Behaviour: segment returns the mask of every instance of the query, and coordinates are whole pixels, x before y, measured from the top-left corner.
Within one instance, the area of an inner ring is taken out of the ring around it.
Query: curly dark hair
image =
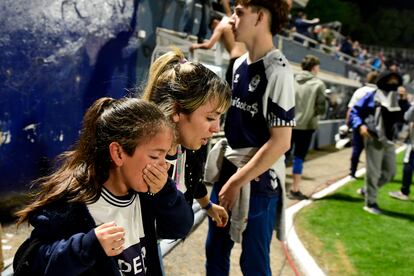
[[[236,0],[235,5],[239,4],[246,7],[259,8],[263,8],[269,11],[271,15],[270,30],[273,36],[277,34],[281,32],[282,28],[286,25],[288,21],[289,11],[289,5],[286,0]]]

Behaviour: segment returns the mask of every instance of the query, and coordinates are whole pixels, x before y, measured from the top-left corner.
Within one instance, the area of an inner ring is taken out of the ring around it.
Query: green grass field
[[[357,188],[363,186],[363,179],[349,183],[331,195],[316,201],[299,212],[295,217],[295,229],[307,249],[322,269],[328,275],[414,275],[414,200],[402,201],[390,198],[387,192],[397,190],[401,187],[402,153],[397,158],[398,171],[394,180],[381,188],[378,197],[378,204],[383,211],[383,215],[374,215],[363,211],[364,199],[356,193]]]

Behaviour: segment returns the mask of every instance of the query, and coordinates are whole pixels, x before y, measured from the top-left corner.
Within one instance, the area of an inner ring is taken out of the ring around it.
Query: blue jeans
[[[251,195],[250,202],[247,227],[243,233],[242,248],[242,253],[240,259],[240,264],[243,275],[250,276],[257,276],[262,275],[271,276],[270,261],[270,245],[274,228],[275,228],[276,216],[279,201],[279,197],[268,197]],[[230,221],[225,228],[219,228],[209,217],[209,226],[206,244],[206,276],[213,276],[229,275],[230,267],[230,254],[234,244],[230,237],[229,231]],[[217,203],[218,193],[221,186],[214,185],[212,193],[211,200]]]
[[[308,152],[312,141],[312,137],[315,130],[311,129],[312,130],[305,130],[293,129],[292,132],[291,142],[291,146],[289,150],[285,154],[286,160],[290,159],[290,155],[293,153],[294,163],[298,163],[302,164],[303,163]],[[302,174],[302,169],[303,169],[302,165],[294,167],[294,174]]]
[[[359,133],[358,129],[354,129],[352,135],[352,150],[351,161],[350,174],[351,176],[355,176],[355,175],[359,161],[360,155],[364,148],[364,142],[362,137]]]

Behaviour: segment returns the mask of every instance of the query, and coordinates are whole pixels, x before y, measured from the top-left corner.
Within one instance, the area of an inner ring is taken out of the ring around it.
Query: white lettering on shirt
[[[250,105],[245,102],[241,102],[240,99],[241,98],[235,97],[236,98],[232,99],[232,106],[233,106],[244,111],[250,112],[252,116],[252,117],[259,112],[258,107],[258,103],[253,103],[255,104]]]

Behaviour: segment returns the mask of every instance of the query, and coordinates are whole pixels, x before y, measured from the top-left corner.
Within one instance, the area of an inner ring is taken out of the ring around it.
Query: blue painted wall
[[[130,94],[127,89],[139,86],[146,76],[151,54],[155,44],[155,26],[178,28],[180,16],[178,7],[183,7],[183,1],[125,0],[1,0],[0,5],[0,172],[0,193],[25,189],[30,182],[50,169],[51,161],[60,153],[70,148],[77,138],[85,109],[96,99],[103,96],[120,97]]]

